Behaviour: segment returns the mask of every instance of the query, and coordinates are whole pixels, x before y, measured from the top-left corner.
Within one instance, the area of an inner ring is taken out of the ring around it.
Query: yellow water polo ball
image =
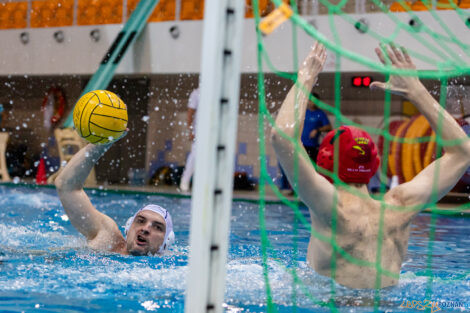
[[[114,141],[118,139],[123,135],[127,128],[128,119],[127,108],[124,102],[115,94],[106,90],[94,90],[85,94],[79,99],[74,108],[73,117],[74,124],[78,134],[92,144],[106,144]]]

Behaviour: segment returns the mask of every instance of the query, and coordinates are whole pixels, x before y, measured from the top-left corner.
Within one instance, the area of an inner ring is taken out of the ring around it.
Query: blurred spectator
[[[316,162],[317,155],[319,150],[321,134],[328,132],[332,130],[331,124],[326,114],[320,109],[316,105],[314,101],[309,101],[305,115],[304,125],[301,137],[301,140],[308,154],[313,162]],[[320,100],[319,95],[312,91],[312,95],[316,99]]]
[[[4,109],[3,104],[0,104],[0,129],[2,126],[4,115]]]
[[[196,147],[195,140],[196,116],[197,108],[199,103],[200,95],[200,89],[198,88],[193,90],[189,97],[187,115],[187,124],[189,128],[189,139],[191,142],[191,149],[186,161],[185,167],[182,175],[179,187],[181,191],[185,192],[189,190],[191,179],[194,172],[195,164],[195,159]]]

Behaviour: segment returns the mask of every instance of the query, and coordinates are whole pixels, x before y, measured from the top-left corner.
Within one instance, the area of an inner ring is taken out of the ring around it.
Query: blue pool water
[[[62,209],[54,189],[0,186],[0,312],[183,312],[187,270],[190,199],[138,194],[122,194],[99,191],[87,191],[98,209],[114,218],[120,226],[137,209],[148,203],[157,203],[168,208],[173,216],[177,241],[172,253],[163,257],[136,257],[96,252],[88,249],[82,236],[71,226]],[[402,270],[399,286],[381,290],[379,311],[396,312],[424,312],[420,310],[400,307],[404,300],[431,300],[441,302],[441,312],[470,310],[463,307],[450,309],[443,306],[457,302],[470,304],[470,218],[438,217],[433,250],[431,295],[426,294],[428,283],[426,267],[431,215],[422,213],[414,221],[408,254]],[[312,298],[327,302],[331,297],[331,280],[317,274],[306,265],[305,258],[309,232],[300,226],[296,231],[293,226],[294,216],[288,207],[271,203],[266,210],[266,224],[274,251],[268,260],[272,297],[278,312],[329,312],[330,310],[314,303]],[[234,202],[232,217],[225,302],[226,312],[267,312],[266,297],[262,265],[257,203]],[[374,290],[352,290],[336,285],[333,302],[339,312],[373,312]],[[289,271],[294,268],[305,287],[293,288],[293,278]],[[291,249],[295,231],[299,235],[297,256]],[[308,217],[305,207],[302,212]]]

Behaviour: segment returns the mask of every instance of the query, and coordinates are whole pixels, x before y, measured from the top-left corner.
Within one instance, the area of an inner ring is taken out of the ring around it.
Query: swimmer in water
[[[125,238],[114,220],[96,209],[83,189],[84,183],[98,159],[106,152],[111,145],[98,145],[88,144],[77,153],[67,164],[55,180],[57,191],[65,211],[74,227],[86,237],[89,246],[94,249],[119,253],[125,255],[148,255],[163,254],[174,241],[174,236],[172,220],[169,211],[157,205],[147,205],[136,212],[127,222],[125,228]]]
[[[432,163],[411,180],[388,191],[384,196],[383,202],[371,198],[366,185],[379,166],[376,147],[369,135],[364,131],[354,127],[343,126],[330,132],[322,142],[317,160],[318,167],[333,172],[335,143],[339,148],[338,176],[347,186],[333,184],[330,178],[318,173],[307,156],[298,137],[298,146],[301,150],[298,162],[294,161],[295,144],[280,135],[276,129],[272,129],[272,141],[277,157],[300,198],[309,207],[312,228],[327,240],[311,235],[307,255],[307,263],[320,274],[334,278],[337,283],[353,288],[381,288],[397,284],[401,266],[406,254],[412,218],[433,201],[437,201],[449,192],[470,165],[470,140],[451,115],[446,112],[425,88],[417,77],[392,75],[387,83],[373,82],[371,89],[386,90],[409,99],[426,118],[436,133],[440,133],[444,140],[458,141],[460,143],[446,146],[444,155]],[[308,99],[306,95],[314,86],[326,60],[326,49],[317,41],[298,71],[297,84],[291,88],[282,105],[276,119],[276,126],[287,135],[294,137],[296,123],[303,124]],[[415,66],[405,49],[392,46],[375,50],[382,64],[389,64],[398,69],[415,71]],[[344,252],[357,259],[369,265],[352,263],[344,257]],[[385,274],[379,275],[374,264],[379,260]],[[329,238],[333,238],[340,250],[334,251]],[[386,208],[383,214],[383,226],[380,225],[382,204]],[[296,102],[298,106],[298,119],[295,114]],[[376,255],[381,246],[381,259]],[[336,229],[334,238],[332,230],[333,224]],[[334,261],[337,271],[331,270]],[[383,231],[381,238],[378,231],[381,227]],[[437,132],[441,120],[443,127]],[[296,85],[302,86],[306,92]]]

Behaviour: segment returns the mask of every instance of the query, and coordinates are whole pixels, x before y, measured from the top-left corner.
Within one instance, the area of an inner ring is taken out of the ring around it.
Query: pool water
[[[190,199],[140,194],[123,194],[95,190],[86,191],[96,207],[116,220],[119,226],[123,225],[128,217],[145,204],[157,203],[171,210],[175,227],[176,243],[170,254],[163,257],[137,257],[98,252],[88,249],[85,240],[70,224],[53,189],[43,188],[0,186],[0,312],[183,312],[187,270],[190,214]],[[464,307],[448,309],[443,307],[453,302],[470,303],[470,218],[437,217],[432,257],[432,284],[429,288],[426,269],[431,215],[422,213],[414,221],[406,260],[402,268],[399,285],[381,290],[379,311],[396,312],[422,312],[422,310],[400,307],[404,300],[424,300],[439,301],[442,311],[465,311]],[[273,299],[277,312],[327,312],[331,310],[315,303],[314,299],[325,301],[331,300],[339,312],[374,312],[374,290],[351,290],[331,283],[330,279],[320,276],[307,266],[305,259],[309,234],[303,226],[294,227],[294,215],[288,207],[271,203],[266,209],[266,224],[273,249],[268,260],[269,277]],[[225,302],[226,312],[266,312],[266,294],[263,273],[257,203],[237,201],[233,204]],[[293,287],[291,269],[295,269],[299,280],[303,282],[303,287]],[[294,237],[297,238],[298,253],[292,249]],[[307,208],[301,210],[308,217]],[[335,296],[330,295],[334,285]]]

